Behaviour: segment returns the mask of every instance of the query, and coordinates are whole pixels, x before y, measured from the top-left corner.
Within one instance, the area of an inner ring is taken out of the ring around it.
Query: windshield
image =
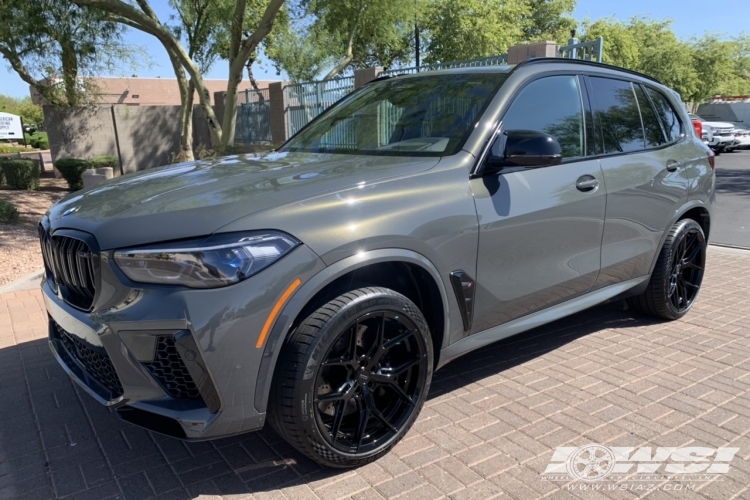
[[[375,82],[334,106],[286,143],[279,151],[304,152],[320,152],[350,154],[416,156],[445,156],[455,154],[461,148],[496,91],[508,76],[502,73],[472,74],[433,75],[387,80]]]

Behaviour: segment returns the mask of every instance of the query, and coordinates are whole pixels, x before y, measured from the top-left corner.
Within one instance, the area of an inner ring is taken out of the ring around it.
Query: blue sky
[[[693,36],[700,36],[705,32],[724,33],[728,35],[736,35],[745,30],[750,31],[750,3],[746,0],[718,4],[703,0],[631,0],[624,2],[615,2],[603,0],[579,0],[573,16],[580,21],[587,17],[594,19],[612,16],[623,20],[637,15],[650,17],[656,19],[672,19],[675,32],[681,38],[688,39]],[[131,29],[126,38],[133,43],[147,47],[152,57],[152,68],[141,68],[137,74],[141,76],[170,78],[174,77],[170,63],[162,47],[151,37]],[[8,65],[4,59],[0,58],[0,94],[22,97],[28,95],[28,86],[14,73],[6,70]],[[255,77],[259,79],[280,79],[273,66],[267,61],[261,61],[261,66],[254,66]],[[206,78],[225,79],[227,74],[227,62],[219,61],[214,66]],[[170,14],[167,0],[152,0],[152,5],[161,19],[167,19]]]

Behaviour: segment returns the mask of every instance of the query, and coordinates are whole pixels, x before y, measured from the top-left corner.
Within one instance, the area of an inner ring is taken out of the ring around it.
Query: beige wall
[[[180,95],[176,79],[159,78],[122,77],[124,78],[96,78],[92,80],[99,90],[98,97],[98,104],[120,104],[145,106],[156,105],[180,105]],[[216,104],[213,100],[215,92],[226,91],[227,80],[205,80],[212,104]],[[38,104],[43,104],[41,96],[34,89],[30,88],[32,100]],[[244,79],[239,86],[239,92],[250,88],[250,82]],[[258,81],[259,88],[267,88],[270,81]],[[198,103],[197,91],[194,97],[194,103]]]
[[[108,155],[120,158],[121,173],[129,173],[166,164],[179,152],[180,126],[180,106],[145,106],[103,105],[84,108],[58,108],[51,106],[43,107],[53,162],[63,157],[88,158],[99,155]],[[200,108],[196,105],[193,120],[193,133],[194,147],[209,145],[208,127]]]

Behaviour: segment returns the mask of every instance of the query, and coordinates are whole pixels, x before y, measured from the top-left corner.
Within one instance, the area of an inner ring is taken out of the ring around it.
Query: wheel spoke
[[[318,397],[313,401],[316,403],[338,401],[346,401],[350,399],[354,393],[356,386],[352,385],[345,390],[340,389],[339,391],[328,393]]]
[[[340,358],[331,359],[323,362],[320,366],[327,367],[337,366],[341,366],[354,367],[355,362],[350,359]]]
[[[403,389],[398,383],[397,379],[388,376],[388,382],[383,383],[382,386],[393,390],[399,396],[408,404],[414,406],[414,401]]]
[[[383,347],[385,331],[386,315],[384,311],[377,327],[375,338],[372,345],[368,351],[367,356],[368,358],[372,359],[376,358],[378,361],[384,350],[384,345]]]
[[[398,376],[410,369],[421,362],[424,358],[424,356],[419,356],[410,360],[395,368],[386,370],[390,370],[386,373],[394,377]]]
[[[383,347],[386,351],[391,348],[407,339],[412,336],[418,332],[415,330],[408,330],[400,334],[384,343]]]
[[[699,289],[700,288],[699,286],[689,282],[690,281],[685,280],[684,283],[684,285],[688,286],[695,289]]]
[[[695,269],[703,272],[704,268],[693,263],[688,263],[683,266],[683,269]]]
[[[334,419],[332,424],[330,433],[331,433],[332,444],[335,444],[339,431],[344,412],[345,401],[338,401],[336,404],[336,410],[334,415]]]
[[[702,246],[701,244],[697,244],[686,257],[683,258],[681,264],[684,266],[692,262],[698,255],[701,251],[702,250]]]
[[[354,438],[356,445],[356,451],[358,452],[365,434],[367,426],[368,421],[370,417],[370,410],[369,406],[365,404],[363,408],[360,409],[359,419],[360,419],[356,434]]]
[[[372,394],[369,390],[363,391],[365,403],[369,409],[372,415],[383,423],[387,427],[394,432],[398,432],[398,429],[391,424],[388,420],[377,408],[373,399]]]

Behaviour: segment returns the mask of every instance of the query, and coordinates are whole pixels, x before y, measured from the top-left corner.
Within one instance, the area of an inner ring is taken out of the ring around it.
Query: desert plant
[[[3,200],[0,200],[0,223],[11,224],[16,224],[19,220],[19,214],[17,208],[11,203],[7,202]]]
[[[54,162],[54,166],[61,174],[68,184],[70,189],[74,191],[79,190],[83,188],[83,183],[82,174],[88,169],[94,168],[94,166],[89,160],[74,158],[63,158]]]
[[[35,190],[39,188],[40,166],[38,160],[9,158],[0,158],[0,164],[7,184],[14,189]]]
[[[109,156],[103,155],[101,156],[93,156],[90,160],[94,168],[99,168],[110,167],[114,169],[118,166],[118,159],[113,156]]]

